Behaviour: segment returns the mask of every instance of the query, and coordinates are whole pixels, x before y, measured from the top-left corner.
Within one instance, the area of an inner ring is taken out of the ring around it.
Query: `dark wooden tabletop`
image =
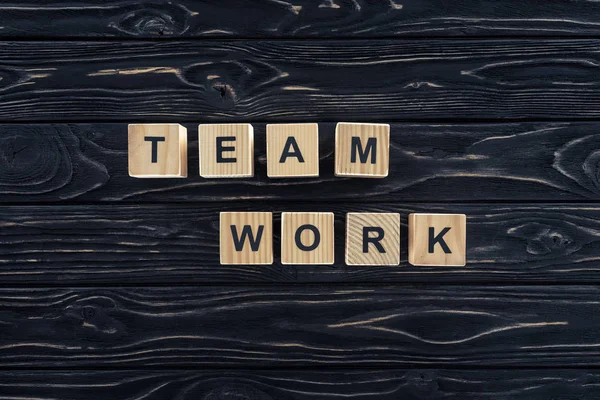
[[[471,0],[265,0],[77,1],[11,0],[0,3],[0,399],[18,400],[173,400],[442,399],[597,400],[600,396],[600,9],[599,1]],[[189,179],[133,179],[127,172],[127,123],[168,122],[186,125],[189,137]],[[256,141],[254,179],[209,180],[198,176],[197,134],[199,122],[252,122]],[[414,267],[407,263],[407,215],[412,212],[466,213],[468,233],[466,267]],[[374,180],[333,177],[334,128],[337,121],[391,124],[390,177]],[[402,225],[401,264],[397,267],[349,267],[344,264],[344,215],[359,212],[400,212]],[[319,122],[321,174],[320,178],[272,180],[266,176],[265,124],[269,122]],[[275,264],[266,266],[219,265],[219,211],[275,211]],[[333,266],[292,266],[279,263],[281,211],[335,211],[336,258]]]

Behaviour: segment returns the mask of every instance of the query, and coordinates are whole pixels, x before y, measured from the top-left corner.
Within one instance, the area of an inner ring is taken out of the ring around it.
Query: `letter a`
[[[304,159],[295,138],[291,136],[287,138],[282,154],[280,158],[279,163],[285,163],[288,157],[296,157],[300,163],[304,163]],[[293,151],[289,150],[293,147]]]

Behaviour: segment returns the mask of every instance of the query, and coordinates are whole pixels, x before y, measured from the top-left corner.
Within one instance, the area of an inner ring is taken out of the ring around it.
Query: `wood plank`
[[[575,282],[600,283],[600,207],[595,205],[536,205],[514,204],[501,205],[377,204],[252,204],[244,203],[225,206],[218,204],[195,206],[168,205],[160,206],[22,206],[0,207],[0,282],[16,284],[164,284],[222,282],[234,283],[249,282],[426,282],[483,282],[487,283],[510,282]],[[337,238],[345,238],[345,214],[349,212],[397,212],[401,214],[401,266],[345,266],[344,239],[335,240],[335,262],[334,266],[298,265],[281,265],[281,211],[316,211],[335,212],[335,233]],[[410,212],[463,213],[467,215],[467,250],[468,262],[466,267],[414,267],[407,264],[407,219]],[[274,239],[275,261],[274,265],[219,265],[219,212],[246,211],[274,211]]]
[[[575,2],[564,0],[531,4],[516,0],[505,0],[498,2],[491,0],[466,0],[450,3],[440,0],[414,2],[353,0],[296,0],[292,2],[271,0],[232,0],[210,1],[178,0],[166,2],[138,2],[130,0],[101,1],[97,0],[75,1],[13,0],[3,3],[0,9],[0,37],[46,38],[85,37],[153,38],[184,37],[372,37],[482,36],[545,36],[598,35],[600,31],[597,21],[600,14],[600,7],[597,2],[589,0]]]
[[[600,328],[600,318],[597,313],[600,286],[526,286],[508,287],[432,286],[400,287],[348,286],[329,287],[304,285],[283,287],[217,287],[213,286],[130,288],[24,288],[0,289],[0,322],[2,326],[2,342],[0,346],[0,366],[7,368],[20,367],[118,367],[223,366],[272,367],[345,366],[349,367],[458,366],[497,367],[506,366],[535,367],[600,366],[597,333]]]
[[[268,179],[267,175],[265,123],[255,123],[255,177],[246,179],[215,180],[199,178],[198,163],[197,124],[187,124],[189,149],[189,177],[185,179],[137,179],[129,177],[127,163],[127,124],[80,124],[0,125],[0,202],[22,203],[31,202],[95,202],[99,201],[172,202],[227,201],[242,198],[249,200],[283,199],[290,200],[353,200],[367,197],[371,200],[386,201],[431,202],[488,200],[535,201],[600,200],[600,123],[575,123],[463,124],[393,124],[391,128],[390,170],[388,178],[372,180],[334,177],[334,123],[319,123],[321,165],[319,178],[301,179]]]
[[[0,42],[0,121],[174,122],[214,121],[218,122],[301,121],[389,122],[414,120],[575,119],[600,117],[600,87],[597,83],[600,39],[536,40],[498,40],[455,40],[251,41],[178,41],[80,42],[16,41]]]
[[[217,400],[241,399],[264,400],[286,399],[293,400],[312,400],[336,398],[354,398],[368,400],[427,399],[463,400],[469,398],[483,400],[507,399],[516,400],[537,400],[560,399],[595,400],[600,396],[600,374],[595,370],[576,369],[572,370],[456,370],[416,369],[373,371],[365,370],[330,370],[324,371],[311,369],[291,371],[248,370],[154,371],[30,371],[0,371],[0,390],[6,399],[107,400],[159,400],[170,399],[191,400],[196,399]]]

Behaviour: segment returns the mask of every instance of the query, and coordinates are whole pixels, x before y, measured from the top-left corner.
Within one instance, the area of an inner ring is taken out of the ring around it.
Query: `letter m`
[[[237,231],[237,226],[233,225],[230,226],[235,249],[239,252],[243,250],[247,237],[250,243],[250,247],[253,252],[258,252],[260,244],[264,229],[264,225],[259,225],[257,234],[255,238],[250,225],[244,225],[242,229],[241,239]]]
[[[374,137],[368,138],[367,143],[365,149],[362,148],[361,143],[360,137],[351,137],[351,163],[356,163],[357,153],[361,163],[366,163],[370,153],[371,155],[371,164],[376,164],[377,154],[377,138]]]

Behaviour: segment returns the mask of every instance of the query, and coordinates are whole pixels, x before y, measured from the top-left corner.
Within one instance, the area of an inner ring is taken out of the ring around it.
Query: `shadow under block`
[[[254,136],[252,124],[203,124],[199,126],[198,140],[199,146],[199,164],[200,176],[207,178],[223,178],[252,177],[254,174]]]
[[[273,263],[273,245],[272,212],[220,212],[220,263],[224,265],[232,265],[236,264],[249,265],[268,265]]]
[[[409,252],[409,263],[415,266],[462,266],[466,265],[466,216],[463,214],[409,214],[409,236],[408,240]]]
[[[348,213],[346,217],[346,251],[345,260],[347,265],[368,266],[368,265],[379,266],[397,266],[400,262],[400,214],[396,213]]]
[[[336,125],[335,140],[335,176],[345,177],[383,178],[388,176],[389,168],[390,125],[385,124],[339,123]]]
[[[187,129],[179,124],[129,124],[128,129],[128,152],[129,176],[139,178],[170,178],[177,177],[184,178],[188,176],[187,165]]]
[[[268,124],[266,128],[267,146],[267,175],[271,178],[298,177],[319,177],[319,143],[318,124],[312,123],[307,124]]]
[[[281,250],[281,260],[282,264],[307,264],[330,265],[334,263],[334,213],[305,213],[283,212],[282,217]]]

